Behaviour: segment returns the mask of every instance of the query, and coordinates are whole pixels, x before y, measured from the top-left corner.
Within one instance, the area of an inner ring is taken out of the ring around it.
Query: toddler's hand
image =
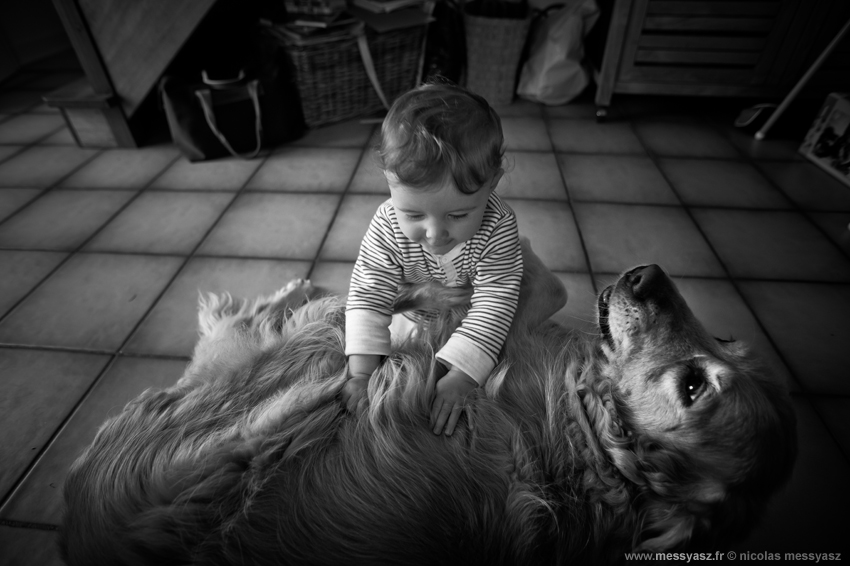
[[[430,421],[434,434],[442,433],[445,425],[445,435],[452,435],[465,403],[465,397],[478,386],[477,382],[460,370],[453,368],[436,383],[436,395],[431,407]]]
[[[366,393],[369,377],[358,376],[349,378],[344,385],[341,391],[341,398],[346,407],[349,412],[354,412],[359,402]]]
[[[347,371],[348,379],[344,385],[340,393],[342,401],[345,405],[349,412],[354,412],[359,402],[366,393],[369,379],[380,363],[380,357],[373,355],[350,355]]]

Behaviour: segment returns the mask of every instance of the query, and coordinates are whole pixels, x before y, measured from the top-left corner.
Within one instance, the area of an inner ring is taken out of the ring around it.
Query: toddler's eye
[[[405,215],[408,220],[414,221],[418,220],[422,218],[422,215],[408,214]]]
[[[469,213],[463,213],[465,214],[449,215],[450,220],[461,220],[467,217]]]

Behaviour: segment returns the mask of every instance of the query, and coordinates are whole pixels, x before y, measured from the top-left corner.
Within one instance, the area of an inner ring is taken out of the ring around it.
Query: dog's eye
[[[724,339],[717,337],[715,337],[715,340],[722,343],[731,343],[735,342],[735,339],[730,337],[730,339]]]
[[[706,385],[706,381],[703,372],[697,368],[689,367],[681,381],[681,390],[683,402],[687,406],[692,405],[705,389]]]

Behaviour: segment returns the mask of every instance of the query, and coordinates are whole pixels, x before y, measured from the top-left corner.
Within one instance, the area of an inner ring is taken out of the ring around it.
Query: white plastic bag
[[[533,32],[528,59],[522,67],[517,93],[522,98],[549,105],[560,105],[568,102],[580,94],[590,82],[589,72],[582,65],[584,54],[583,39],[595,24],[599,16],[599,8],[594,0],[567,0],[563,7],[542,16]]]

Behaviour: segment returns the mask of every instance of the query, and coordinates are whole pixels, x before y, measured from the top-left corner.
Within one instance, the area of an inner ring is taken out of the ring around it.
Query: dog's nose
[[[639,267],[628,274],[628,282],[631,287],[633,295],[640,300],[645,299],[657,290],[657,286],[663,281],[663,272],[658,265],[652,264],[651,265]]]

